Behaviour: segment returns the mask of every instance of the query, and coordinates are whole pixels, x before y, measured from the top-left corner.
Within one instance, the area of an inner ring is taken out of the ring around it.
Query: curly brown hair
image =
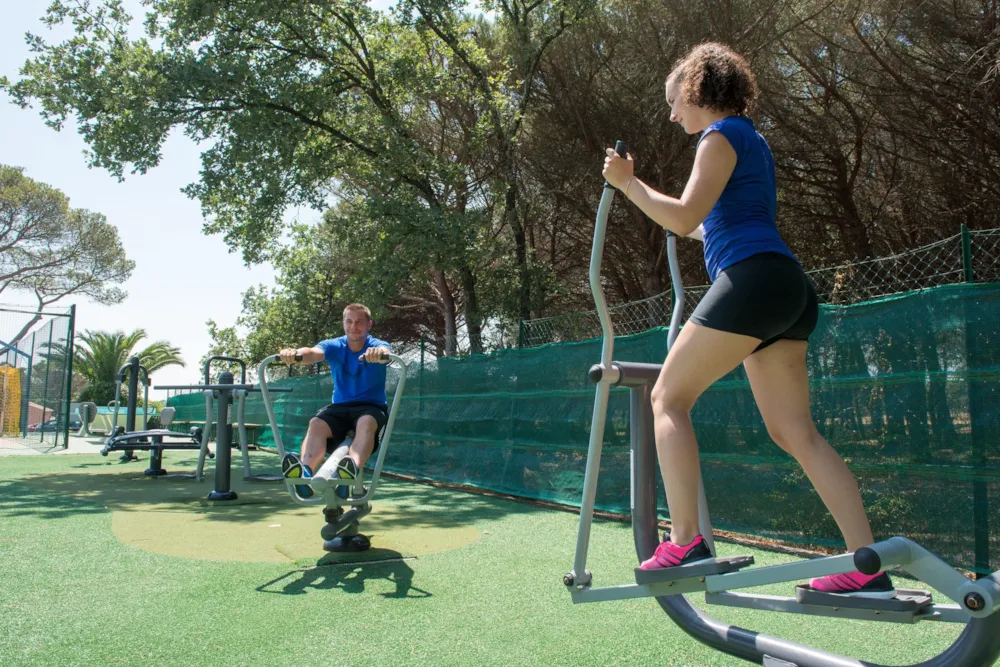
[[[731,111],[743,116],[752,112],[758,93],[755,77],[744,58],[723,44],[708,42],[695,46],[687,55],[680,59],[667,79],[679,78],[681,94],[687,102],[716,111]]]

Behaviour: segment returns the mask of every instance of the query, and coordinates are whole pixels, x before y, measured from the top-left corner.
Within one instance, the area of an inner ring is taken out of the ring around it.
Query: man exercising
[[[366,306],[356,303],[346,306],[343,312],[344,337],[320,341],[313,347],[283,349],[278,355],[284,363],[314,364],[325,360],[329,365],[334,385],[332,403],[321,410],[310,421],[301,449],[301,458],[288,452],[282,461],[282,472],[286,478],[310,478],[336,446],[345,439],[349,431],[354,430],[354,437],[347,455],[337,464],[336,473],[340,479],[355,479],[370,456],[378,447],[378,433],[387,422],[386,375],[387,353],[392,351],[389,344],[370,335],[373,324],[370,311]],[[307,485],[296,485],[296,493],[302,498],[310,498],[315,492]],[[339,497],[346,498],[349,493],[348,485],[338,485],[335,490]]]

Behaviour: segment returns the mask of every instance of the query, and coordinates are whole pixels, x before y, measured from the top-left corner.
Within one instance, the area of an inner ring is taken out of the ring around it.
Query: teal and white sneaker
[[[291,479],[307,479],[312,477],[312,472],[308,465],[304,465],[301,461],[295,454],[287,453],[282,460],[281,466],[283,477]],[[296,493],[300,498],[305,499],[312,497],[314,493],[313,489],[307,485],[297,485],[294,487]]]
[[[336,470],[336,474],[339,479],[346,480],[353,480],[357,478],[359,471],[357,466],[352,457],[348,455],[343,458],[338,464]],[[335,489],[336,495],[342,499],[346,499],[350,496],[351,485],[338,485]]]

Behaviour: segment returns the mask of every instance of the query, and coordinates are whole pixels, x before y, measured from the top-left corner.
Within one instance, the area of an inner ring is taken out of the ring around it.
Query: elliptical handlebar
[[[142,372],[139,377],[147,387],[150,381],[148,369],[144,366],[140,364],[138,369]],[[131,364],[129,363],[124,365],[119,369],[117,377],[118,377],[118,383],[123,383],[125,378],[126,371],[131,368]]]
[[[601,364],[605,369],[609,367],[613,353],[614,332],[609,310],[607,306],[601,281],[601,269],[608,218],[616,189],[606,181],[604,187],[597,214],[590,262],[589,283],[602,329],[603,337]],[[628,144],[623,141],[617,141],[615,150],[620,157],[626,157],[628,153]]]
[[[208,358],[205,363],[203,376],[205,385],[211,384],[210,377],[210,368],[213,361],[226,361],[238,364],[241,370],[241,379],[240,384],[246,384],[246,362],[241,359],[234,357],[222,355],[215,355]]]

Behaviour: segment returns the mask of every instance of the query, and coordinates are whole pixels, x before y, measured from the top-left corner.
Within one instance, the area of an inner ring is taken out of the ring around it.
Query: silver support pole
[[[251,478],[252,474],[248,449],[248,436],[245,421],[245,409],[247,390],[235,390],[236,404],[238,434],[244,467],[244,474],[245,478]]]
[[[200,482],[204,480],[204,466],[208,451],[208,445],[210,438],[210,433],[213,420],[213,390],[204,390],[203,392],[205,399],[206,413],[206,417],[202,435],[201,443],[198,460],[196,467],[195,480]]]
[[[148,430],[148,425],[149,395],[149,386],[151,382],[147,374],[144,386],[144,395],[143,418],[143,430]]]

